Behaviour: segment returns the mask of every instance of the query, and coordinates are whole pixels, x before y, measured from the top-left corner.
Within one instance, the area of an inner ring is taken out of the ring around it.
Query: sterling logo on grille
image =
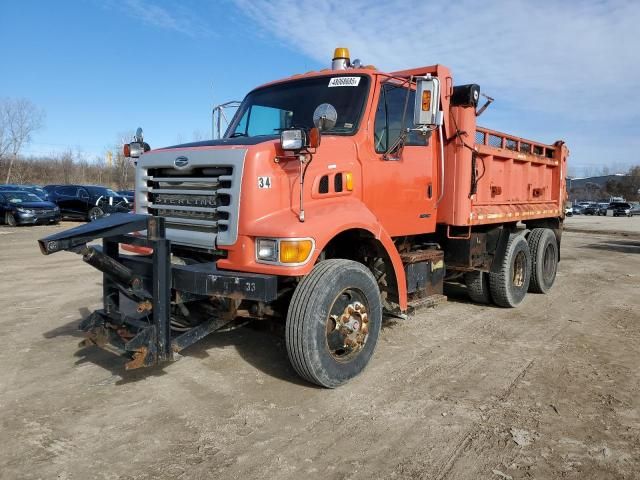
[[[155,203],[159,204],[179,206],[204,207],[216,207],[216,200],[215,195],[208,196],[196,195],[161,194],[156,194]]]
[[[189,164],[189,160],[187,157],[183,156],[179,156],[174,160],[174,164],[176,168],[186,168]]]

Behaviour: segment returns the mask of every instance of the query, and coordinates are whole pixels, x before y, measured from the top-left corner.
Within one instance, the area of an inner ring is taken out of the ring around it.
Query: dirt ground
[[[78,350],[77,322],[100,303],[101,276],[71,252],[42,257],[34,241],[69,224],[56,227],[0,228],[0,325],[4,340],[0,352],[0,479],[203,479],[220,478],[433,479],[640,479],[640,235],[608,235],[565,232],[558,280],[551,295],[529,295],[517,310],[469,304],[462,288],[448,289],[449,302],[404,321],[387,322],[371,365],[358,379],[336,390],[323,390],[300,381],[288,363],[283,340],[269,332],[247,328],[213,335],[187,350],[184,358],[161,369],[124,372],[121,360],[95,348]],[[640,216],[611,225],[640,225]]]

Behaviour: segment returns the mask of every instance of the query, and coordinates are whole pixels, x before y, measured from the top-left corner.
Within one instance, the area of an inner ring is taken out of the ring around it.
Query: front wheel
[[[91,209],[88,214],[89,221],[94,221],[104,216],[104,211],[99,207],[98,206],[91,208]]]
[[[11,212],[6,212],[5,217],[5,224],[9,226],[14,227],[18,224],[17,223],[14,216]]]
[[[290,361],[298,374],[310,382],[329,388],[334,388],[348,381],[363,371],[373,354],[381,328],[382,312],[379,288],[371,272],[362,264],[350,260],[333,259],[319,262],[310,273],[298,285],[291,300],[286,321],[286,345]]]

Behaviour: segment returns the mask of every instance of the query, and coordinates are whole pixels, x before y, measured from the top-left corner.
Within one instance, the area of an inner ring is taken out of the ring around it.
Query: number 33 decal
[[[270,189],[272,186],[271,178],[268,176],[259,176],[258,179],[258,188],[261,189]]]

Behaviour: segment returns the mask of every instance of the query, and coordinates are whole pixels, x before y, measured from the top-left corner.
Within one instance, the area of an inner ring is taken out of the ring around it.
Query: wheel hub
[[[356,301],[347,305],[344,309],[342,313],[331,315],[329,324],[332,326],[327,333],[335,338],[342,344],[334,353],[334,355],[341,356],[360,351],[363,347],[368,336],[368,318],[366,308],[362,303]]]

